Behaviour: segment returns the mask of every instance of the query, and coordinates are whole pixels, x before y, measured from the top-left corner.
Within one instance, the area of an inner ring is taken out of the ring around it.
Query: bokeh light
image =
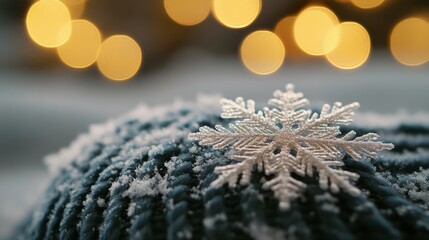
[[[64,44],[58,47],[57,50],[59,56],[62,61],[69,66],[75,68],[84,68],[89,66],[93,64],[97,59],[98,53],[101,43],[101,35],[99,31],[96,26],[90,22],[85,20],[74,20],[71,22],[72,28],[72,32],[70,37],[68,41]]]
[[[330,52],[326,54],[326,59],[333,65],[338,68],[343,69],[353,69],[358,67],[365,63],[369,56],[371,47],[371,43],[369,35],[365,28],[359,24],[354,22],[344,22],[337,26],[339,29],[340,36],[338,44],[335,49]]]
[[[71,18],[70,13],[66,5],[57,0],[41,0],[34,3],[30,8],[27,14],[26,23],[27,30],[29,35],[33,41],[42,46],[51,48],[60,46],[67,41],[71,33],[71,23],[70,25]]]
[[[249,25],[256,19],[259,14],[261,9],[262,1],[260,0],[213,0],[213,12],[215,17],[219,22],[228,27],[233,28],[241,28],[245,27]]]
[[[374,8],[380,5],[385,1],[383,0],[350,0],[354,5],[360,8],[365,9]]]
[[[58,0],[60,1],[66,5],[70,13],[72,19],[76,19],[80,18],[83,14],[84,10],[85,10],[86,0]],[[41,0],[32,0],[33,3]]]
[[[75,19],[80,18],[84,12],[86,0],[61,0],[68,8],[70,12],[72,18]]]
[[[112,80],[121,81],[126,80],[132,77],[136,74],[140,67],[142,60],[142,53],[139,45],[133,39],[128,36],[122,35],[115,35],[110,37],[103,42],[100,48],[97,63],[99,69],[103,75]]]
[[[429,23],[423,19],[415,17],[411,18],[408,18],[400,22],[396,25],[391,33],[390,40],[390,45],[391,51],[395,59],[399,62],[405,65],[411,66],[415,66],[423,64],[429,60]]]
[[[279,37],[275,33],[268,31],[263,30],[259,31],[256,31],[247,36],[242,43],[240,52],[242,61],[245,66],[251,71],[257,74],[266,75],[275,72],[282,64],[284,60],[285,56],[285,49]]]
[[[276,25],[274,31],[277,36],[281,39],[284,45],[287,49],[287,53],[288,59],[301,60],[306,58],[307,56],[297,45],[293,36],[293,28],[296,18],[295,16],[289,16],[280,20]]]
[[[314,6],[305,9],[296,17],[294,28],[294,37],[296,42],[301,49],[308,54],[318,56],[326,54],[335,48],[338,42],[339,37],[338,28],[335,27],[339,24],[338,19],[334,13],[325,7],[318,6]]]
[[[164,6],[167,13],[171,19],[180,24],[188,26],[195,25],[203,21],[207,17],[210,12],[212,1],[210,0],[164,0]]]

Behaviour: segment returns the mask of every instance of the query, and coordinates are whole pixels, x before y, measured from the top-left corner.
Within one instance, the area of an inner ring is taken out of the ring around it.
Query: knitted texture
[[[333,194],[319,187],[316,178],[294,176],[309,185],[301,197],[294,201],[288,210],[279,209],[277,200],[271,191],[262,190],[262,183],[271,177],[255,171],[249,185],[232,188],[226,186],[216,189],[209,186],[218,177],[213,171],[216,166],[232,163],[226,150],[214,150],[210,147],[202,147],[186,137],[191,132],[196,132],[200,126],[212,127],[216,124],[226,124],[225,120],[219,118],[220,106],[213,99],[201,99],[195,103],[178,102],[170,106],[152,108],[142,107],[125,116],[91,127],[89,133],[81,135],[70,146],[46,158],[53,177],[40,205],[29,216],[17,231],[14,238],[35,239],[249,239],[429,239],[429,130],[427,126],[402,124],[387,128],[371,128],[356,125],[345,127],[343,131],[353,129],[360,135],[369,131],[380,133],[383,141],[395,143],[395,150],[380,155],[378,159],[356,161],[346,156],[344,160],[346,170],[357,173],[360,177],[356,185],[364,193],[356,197],[343,192]]]

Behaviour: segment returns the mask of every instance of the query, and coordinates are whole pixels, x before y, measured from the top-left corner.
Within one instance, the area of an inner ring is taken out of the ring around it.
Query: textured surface
[[[360,106],[357,102],[343,106],[341,102],[336,102],[332,107],[325,103],[319,112],[302,109],[310,103],[301,92],[295,92],[293,84],[287,84],[286,91],[276,90],[268,103],[274,108],[264,107],[262,111],[257,111],[253,100],[244,101],[240,96],[234,101],[226,99],[221,99],[222,110],[221,117],[225,119],[235,119],[226,127],[216,124],[214,130],[206,126],[200,128],[198,133],[189,133],[189,139],[198,140],[200,145],[211,146],[215,149],[231,148],[231,159],[239,161],[235,164],[215,167],[215,173],[219,174],[219,178],[211,183],[211,187],[221,187],[226,183],[233,188],[237,183],[244,186],[249,184],[254,167],[268,175],[274,176],[263,183],[262,188],[272,190],[280,205],[284,209],[288,209],[292,200],[296,199],[306,187],[305,183],[293,177],[295,175],[312,177],[314,172],[318,173],[319,185],[322,189],[330,189],[332,193],[337,193],[341,190],[355,196],[362,192],[351,184],[360,177],[355,173],[342,170],[344,154],[356,160],[363,160],[367,158],[377,158],[377,152],[393,149],[393,144],[376,141],[380,137],[374,133],[367,133],[357,137],[355,131],[341,132],[339,127],[352,123],[355,110]]]
[[[90,132],[81,136],[67,148],[46,159],[54,177],[44,196],[44,202],[33,211],[14,236],[29,239],[75,239],[79,238],[125,239],[179,239],[183,238],[232,239],[281,239],[286,237],[290,239],[425,239],[429,235],[428,190],[429,148],[429,127],[403,124],[386,129],[361,126],[351,126],[359,135],[371,131],[378,132],[385,141],[395,143],[393,152],[381,154],[378,160],[355,161],[345,157],[345,169],[358,174],[360,178],[356,185],[365,193],[354,198],[343,192],[333,194],[321,189],[317,183],[316,176],[301,178],[308,186],[303,197],[293,201],[290,210],[280,210],[272,192],[261,189],[261,179],[270,178],[261,174],[254,174],[248,186],[231,189],[225,186],[218,189],[209,188],[210,183],[217,178],[213,167],[230,163],[224,152],[201,146],[187,139],[188,132],[194,132],[202,125],[214,126],[225,121],[218,118],[220,109],[216,101],[203,99],[196,103],[177,103],[171,106],[153,109],[143,107],[125,116],[91,128]]]

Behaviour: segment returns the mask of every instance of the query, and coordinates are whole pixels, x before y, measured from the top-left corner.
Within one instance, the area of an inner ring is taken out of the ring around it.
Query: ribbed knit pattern
[[[392,128],[380,128],[374,129],[363,126],[348,126],[344,131],[353,129],[359,134],[371,131],[380,133],[383,141],[395,143],[394,151],[381,154],[378,159],[356,161],[345,155],[345,169],[361,175],[356,185],[364,192],[360,196],[354,197],[342,192],[334,194],[320,188],[315,177],[300,177],[308,186],[302,197],[294,201],[288,211],[279,209],[278,202],[271,191],[263,190],[261,181],[270,177],[256,171],[248,186],[209,188],[210,184],[218,176],[213,172],[215,167],[231,163],[226,151],[203,147],[187,139],[187,135],[204,125],[211,126],[227,123],[218,117],[219,107],[216,101],[206,99],[193,103],[178,103],[165,107],[151,108],[143,107],[123,117],[92,127],[89,133],[82,135],[67,148],[47,158],[48,165],[53,175],[52,181],[43,197],[43,203],[36,208],[17,231],[13,238],[33,239],[241,239],[429,239],[429,130],[427,126],[402,124]]]

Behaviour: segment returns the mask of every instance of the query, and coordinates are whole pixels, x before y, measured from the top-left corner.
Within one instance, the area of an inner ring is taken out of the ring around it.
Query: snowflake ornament
[[[295,92],[293,84],[287,84],[285,93],[279,90],[274,92],[274,97],[267,102],[274,108],[265,108],[261,111],[255,112],[255,103],[252,99],[246,102],[240,97],[234,101],[226,99],[221,99],[222,111],[221,117],[225,119],[239,119],[229,125],[228,128],[218,125],[213,129],[206,126],[201,127],[198,132],[189,134],[190,140],[198,140],[201,145],[210,145],[217,149],[231,147],[232,158],[238,162],[230,165],[216,167],[215,172],[220,176],[211,183],[211,187],[219,187],[226,183],[231,187],[235,187],[238,181],[242,186],[249,183],[254,165],[260,171],[264,171],[266,175],[273,175],[273,178],[263,183],[262,187],[273,191],[275,196],[279,201],[279,206],[284,209],[289,209],[291,201],[299,197],[302,192],[306,187],[305,183],[293,177],[292,173],[302,176],[313,176],[313,172],[317,170],[319,184],[321,188],[330,190],[335,193],[342,190],[352,195],[360,195],[360,190],[353,186],[352,182],[357,180],[359,175],[339,168],[344,165],[342,159],[346,153],[358,161],[368,157],[375,158],[378,151],[393,149],[393,144],[377,141],[378,135],[374,133],[370,133],[357,137],[355,132],[351,131],[343,135],[340,131],[340,125],[346,125],[352,123],[353,112],[360,106],[357,102],[343,106],[338,102],[334,104],[332,108],[327,104],[322,107],[320,115],[301,108],[310,102],[299,92]]]

